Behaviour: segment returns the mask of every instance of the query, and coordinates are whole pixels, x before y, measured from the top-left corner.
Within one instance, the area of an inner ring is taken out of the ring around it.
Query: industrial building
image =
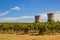
[[[35,18],[35,23],[41,22],[40,21],[40,15],[36,15]]]
[[[47,14],[48,22],[54,22],[55,21],[54,18],[54,13],[49,13]]]

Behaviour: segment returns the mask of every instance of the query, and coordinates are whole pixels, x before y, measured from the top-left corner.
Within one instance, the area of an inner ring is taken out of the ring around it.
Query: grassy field
[[[50,36],[46,35],[35,36],[27,35],[29,34],[24,35],[20,35],[12,34],[0,34],[0,40],[60,40],[60,35],[48,35]]]

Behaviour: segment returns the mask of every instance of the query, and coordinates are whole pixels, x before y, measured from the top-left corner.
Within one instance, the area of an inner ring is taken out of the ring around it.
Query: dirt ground
[[[27,35],[22,35],[10,34],[0,34],[0,40],[60,40],[60,35],[48,35],[50,36],[46,35],[33,36],[26,34]]]

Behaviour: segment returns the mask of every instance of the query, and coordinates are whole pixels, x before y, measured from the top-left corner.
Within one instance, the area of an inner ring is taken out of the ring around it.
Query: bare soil
[[[28,34],[22,35],[10,34],[0,34],[0,40],[60,40],[60,35],[44,35],[32,36]]]

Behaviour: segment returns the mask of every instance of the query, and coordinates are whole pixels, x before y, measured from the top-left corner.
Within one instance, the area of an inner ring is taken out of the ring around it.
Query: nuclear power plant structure
[[[49,13],[47,14],[48,20],[48,22],[54,22],[54,13]]]
[[[54,17],[54,13],[48,13],[47,16],[47,21],[50,22],[55,22]],[[37,23],[41,22],[40,19],[41,21],[40,15],[36,15],[35,18],[35,23]]]
[[[36,15],[35,18],[35,23],[41,22],[40,21],[40,15]]]

